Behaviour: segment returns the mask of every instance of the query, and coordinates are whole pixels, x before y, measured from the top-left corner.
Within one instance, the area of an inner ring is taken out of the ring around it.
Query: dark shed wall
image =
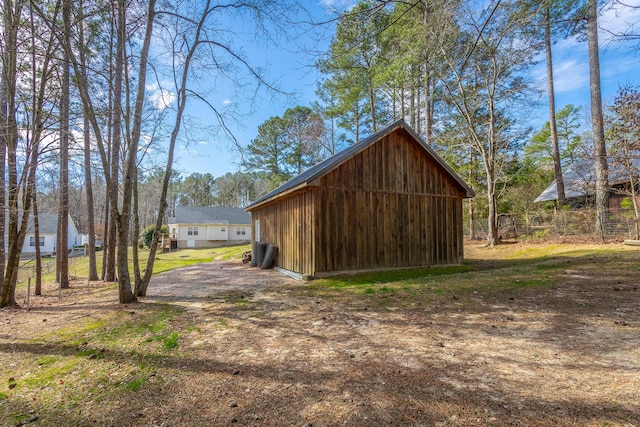
[[[255,221],[260,220],[260,235],[262,242],[275,244],[278,248],[278,255],[274,265],[285,269],[303,274],[313,275],[313,269],[312,237],[313,213],[313,195],[310,190],[306,189],[280,199],[273,203],[252,211],[252,235],[255,236]]]
[[[403,129],[392,133],[319,179],[319,186],[313,189],[316,193],[315,240],[315,273],[456,263],[461,262],[463,257],[462,236],[462,200],[464,191]]]

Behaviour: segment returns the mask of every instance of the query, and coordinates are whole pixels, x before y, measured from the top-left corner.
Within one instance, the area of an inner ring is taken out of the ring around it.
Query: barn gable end
[[[319,276],[347,272],[458,263],[462,261],[462,198],[473,196],[473,192],[431,149],[427,147],[403,121],[399,121],[380,132],[310,169],[282,186],[247,208],[251,212],[255,228],[258,220],[261,241],[275,244],[279,249],[276,266],[304,275]]]

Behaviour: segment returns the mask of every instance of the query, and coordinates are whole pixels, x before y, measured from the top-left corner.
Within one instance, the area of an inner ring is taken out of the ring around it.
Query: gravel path
[[[271,286],[302,283],[274,270],[264,270],[244,264],[240,261],[215,261],[208,263],[197,264],[173,270],[153,276],[148,289],[147,298],[151,300],[164,301],[189,307],[201,307],[215,299],[218,295],[234,291],[253,293],[259,292]]]

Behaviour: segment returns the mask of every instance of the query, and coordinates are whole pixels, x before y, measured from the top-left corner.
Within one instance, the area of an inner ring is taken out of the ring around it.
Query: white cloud
[[[568,92],[583,89],[589,86],[589,74],[588,63],[574,58],[568,58],[563,60],[554,62],[554,87],[556,92]]]
[[[229,105],[233,102],[231,100],[227,99],[226,98],[223,102],[223,105]]]
[[[627,0],[623,2],[614,2],[612,7],[605,9],[598,19],[598,24],[601,29],[600,33],[600,37],[603,43],[609,43],[615,35],[631,32],[637,33],[640,29],[637,24],[640,22],[640,0]]]
[[[166,108],[171,105],[176,98],[175,94],[167,89],[159,87],[158,83],[154,83],[146,86],[146,89],[149,94],[149,100],[153,103],[154,107],[160,110],[164,110]]]
[[[586,53],[586,41],[577,40],[579,39],[575,37],[570,37],[562,39],[553,45],[554,54],[557,52],[571,52],[575,49],[583,49]]]
[[[319,5],[329,12],[340,12],[352,9],[358,2],[354,0],[320,0]]]

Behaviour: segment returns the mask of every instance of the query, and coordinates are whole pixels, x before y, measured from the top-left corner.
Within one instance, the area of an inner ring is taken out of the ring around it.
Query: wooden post
[[[31,310],[30,309],[30,293],[31,281],[31,277],[29,277],[28,280],[27,298],[27,311]]]

